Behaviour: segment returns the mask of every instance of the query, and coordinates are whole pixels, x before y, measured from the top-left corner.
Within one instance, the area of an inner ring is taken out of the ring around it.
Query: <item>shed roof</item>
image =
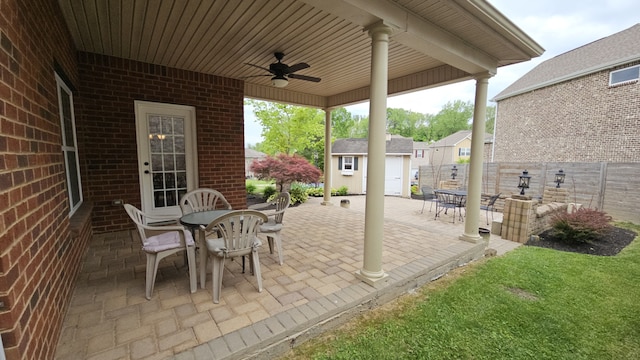
[[[363,138],[349,138],[345,139],[336,139],[332,147],[332,153],[336,155],[349,154],[366,154],[368,151],[368,140]],[[386,141],[386,154],[405,154],[410,155],[413,151],[413,141],[411,138],[407,138],[395,135],[391,135],[389,140]]]

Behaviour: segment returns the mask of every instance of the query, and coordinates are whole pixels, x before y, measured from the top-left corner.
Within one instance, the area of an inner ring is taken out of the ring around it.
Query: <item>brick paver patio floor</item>
[[[144,298],[146,260],[132,231],[94,235],[65,320],[56,355],[57,359],[214,359],[277,355],[288,348],[292,340],[309,329],[321,330],[348,318],[362,307],[383,303],[483,254],[485,244],[473,244],[457,239],[463,231],[463,222],[452,223],[450,214],[436,220],[428,205],[421,214],[422,201],[391,197],[386,197],[383,254],[383,269],[390,275],[384,288],[376,289],[356,279],[354,273],[362,266],[364,237],[365,196],[332,198],[333,206],[320,206],[321,199],[311,198],[307,203],[287,209],[283,229],[284,266],[277,265],[277,254],[269,254],[266,244],[261,248],[260,257],[264,290],[259,294],[255,278],[247,272],[243,275],[238,261],[226,261],[220,304],[214,304],[212,300],[210,271],[207,276],[206,288],[191,294],[182,254],[165,259],[161,264],[151,301]],[[491,235],[489,247],[496,249],[499,255],[520,245]],[[351,205],[346,208],[340,206],[341,199],[348,199]],[[482,212],[479,226],[486,227],[485,218]]]

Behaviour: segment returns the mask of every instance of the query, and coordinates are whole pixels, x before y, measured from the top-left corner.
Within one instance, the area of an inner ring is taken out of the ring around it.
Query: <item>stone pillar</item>
[[[388,54],[389,36],[392,31],[390,27],[379,22],[368,29],[369,35],[372,39],[369,126],[367,172],[364,243],[364,254],[363,267],[355,273],[356,277],[375,287],[381,287],[385,283],[388,276],[382,269],[382,249],[384,221],[384,198],[386,135],[386,107],[388,72]]]
[[[439,182],[438,189],[451,190],[459,189],[460,187],[460,182],[457,180],[450,179],[448,180],[442,180]]]
[[[545,187],[543,193],[542,203],[547,204],[555,202],[562,203],[568,203],[569,197],[569,193],[568,189],[564,188],[550,187]]]
[[[476,89],[473,122],[472,127],[471,152],[469,167],[469,177],[467,190],[466,211],[464,232],[460,237],[461,240],[477,243],[483,239],[479,236],[478,228],[480,213],[480,209],[482,185],[483,156],[487,97],[488,81],[490,75],[488,73],[476,76]]]
[[[521,243],[526,243],[533,231],[533,224],[536,218],[534,203],[537,201],[531,200],[523,200],[511,198],[507,198],[505,201],[505,205],[503,213],[503,220],[501,232],[501,238]]]
[[[332,205],[331,200],[332,169],[331,146],[331,129],[332,125],[331,120],[331,109],[325,109],[325,130],[324,147],[325,145],[324,154],[324,195],[322,205]]]

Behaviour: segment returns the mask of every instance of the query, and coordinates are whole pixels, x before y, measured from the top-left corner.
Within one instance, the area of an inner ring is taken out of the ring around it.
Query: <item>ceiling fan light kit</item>
[[[277,58],[277,62],[270,64],[268,69],[259,65],[247,63],[246,64],[266,71],[270,73],[270,75],[255,75],[249,76],[246,78],[264,76],[273,76],[271,82],[274,87],[282,88],[288,85],[288,79],[296,79],[313,82],[321,82],[320,78],[304,75],[295,74],[295,72],[311,67],[305,63],[300,63],[289,66],[281,62],[282,59],[285,53],[277,52],[273,54]]]
[[[274,76],[272,79],[272,86],[280,88],[285,87],[288,85],[288,81],[286,78],[277,76]]]

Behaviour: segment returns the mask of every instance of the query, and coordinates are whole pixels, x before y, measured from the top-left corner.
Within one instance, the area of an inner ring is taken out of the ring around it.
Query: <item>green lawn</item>
[[[416,294],[404,297],[393,305],[374,312],[334,332],[295,349],[287,358],[296,359],[640,359],[640,241],[637,236],[635,241],[616,257],[600,257],[568,253],[533,247],[522,247],[503,256],[458,269],[453,274],[428,285]],[[640,233],[640,225],[622,224],[628,228]]]
[[[246,179],[246,185],[251,185],[255,186],[256,190],[255,193],[263,194],[262,193],[265,187],[270,186],[275,187],[275,182],[273,181],[269,181],[254,179]]]

